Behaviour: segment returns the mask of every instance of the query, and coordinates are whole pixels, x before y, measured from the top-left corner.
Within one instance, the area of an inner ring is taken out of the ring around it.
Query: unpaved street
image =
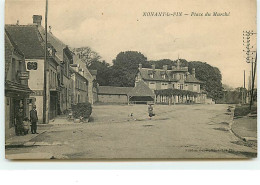
[[[229,123],[232,117],[226,113],[227,105],[155,105],[154,110],[156,115],[152,120],[148,120],[147,105],[97,105],[93,107],[93,122],[78,124],[62,124],[62,120],[55,120],[47,131],[29,141],[35,145],[26,147],[14,148],[7,148],[6,155],[12,154],[24,156],[34,153],[49,153],[53,158],[78,159],[108,159],[115,158],[119,159],[132,158],[155,158],[157,159],[164,158],[236,158],[255,157],[258,149],[248,146],[235,136],[229,130]],[[127,115],[133,113],[133,119]]]

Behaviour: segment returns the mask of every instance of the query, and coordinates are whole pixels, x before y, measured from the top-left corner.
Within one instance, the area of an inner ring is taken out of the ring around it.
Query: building
[[[203,82],[199,81],[195,76],[195,69],[192,69],[192,75],[188,71],[188,67],[180,67],[180,60],[177,61],[177,66],[173,66],[169,70],[167,65],[163,65],[163,69],[155,69],[155,65],[152,65],[152,68],[142,68],[142,64],[139,64],[138,72],[136,76],[136,84],[142,81],[156,94],[155,98],[155,102],[160,103],[205,103],[206,99],[206,93],[202,92],[200,87]],[[168,90],[167,92],[170,92],[168,89],[177,89],[171,92],[171,97],[167,97],[163,91]]]
[[[84,72],[85,74],[84,69],[81,68],[79,64],[71,64],[70,67],[71,85],[72,89],[71,94],[71,103],[74,104],[87,102],[89,100],[88,93],[88,81],[85,77]]]
[[[30,73],[30,77],[28,83],[29,88],[34,92],[30,96],[29,102],[31,102],[37,106],[38,117],[39,119],[39,123],[44,123],[43,117],[44,113],[43,112],[44,107],[46,104],[46,117],[45,122],[48,123],[49,119],[54,118],[57,114],[57,109],[58,89],[58,78],[57,80],[58,72],[57,70],[59,65],[59,61],[56,55],[56,50],[51,43],[48,43],[48,55],[47,64],[49,64],[45,67],[49,70],[46,71],[46,101],[44,101],[44,70],[45,66],[44,59],[44,41],[38,29],[38,24],[31,25],[6,25],[5,27],[6,31],[10,36],[19,49],[24,53],[26,68]]]
[[[155,95],[153,91],[153,90],[150,89],[144,81],[140,81],[136,83],[135,82],[135,87],[130,91],[128,93],[128,103],[138,104],[139,103],[145,103],[147,104],[156,102],[155,101]]]
[[[56,52],[56,56],[58,60],[59,65],[57,69],[58,90],[57,97],[58,101],[57,104],[57,108],[58,114],[60,114],[64,113],[68,110],[71,109],[71,96],[70,98],[71,92],[71,86],[70,88],[71,80],[69,74],[70,74],[69,69],[70,64],[73,63],[73,59],[72,54],[67,45],[65,44],[59,39],[52,34],[51,30],[50,29],[47,33],[47,41],[55,48]],[[33,24],[36,25],[43,39],[44,41],[45,39],[45,30],[41,24],[42,16],[40,15],[33,15]]]
[[[15,120],[15,116],[17,113],[19,107],[23,107],[24,112],[24,116],[29,116],[29,112],[32,108],[32,103],[29,99],[30,92],[32,92],[28,86],[29,73],[26,69],[25,60],[24,55],[5,30],[5,126],[6,140],[10,137],[15,134],[14,126]]]
[[[141,81],[137,83],[135,87],[125,87],[105,86],[98,86],[98,102],[107,103],[111,103],[128,104],[132,104],[145,103],[145,104],[149,103],[153,103],[155,99],[155,95],[151,89],[142,81]]]
[[[105,103],[112,103],[127,104],[128,102],[128,93],[134,88],[132,87],[123,87],[105,86],[98,86],[98,102]]]
[[[94,103],[98,101],[97,87],[98,85],[96,79],[97,74],[97,70],[89,70],[90,74],[92,75],[93,81],[92,94],[93,92],[93,99],[92,103]]]
[[[74,54],[73,55],[73,64],[79,65],[79,66],[84,72],[83,74],[86,79],[87,79],[88,83],[88,103],[89,101],[92,105],[97,99],[97,90],[96,77],[97,71],[95,70],[88,70],[85,63],[82,61],[80,55]]]

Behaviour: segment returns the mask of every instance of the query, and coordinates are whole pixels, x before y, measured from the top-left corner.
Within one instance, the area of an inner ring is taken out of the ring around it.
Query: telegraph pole
[[[254,71],[251,72],[253,73],[252,76],[253,74],[252,81],[251,95],[250,104],[250,111],[253,103],[254,88],[255,76],[256,72],[257,58],[257,53],[256,51],[255,64],[253,68],[254,68]],[[252,63],[253,65],[253,62]]]
[[[44,84],[43,101],[43,122],[44,124],[48,123],[47,116],[48,118],[47,113],[47,101],[48,103],[47,98],[48,98],[47,95],[47,79],[48,63],[48,56],[47,39],[47,23],[48,7],[48,0],[46,0],[45,15],[45,46],[44,51],[45,49],[44,60]]]
[[[251,63],[252,78],[251,81],[250,98],[250,110],[251,110],[253,102],[254,87],[255,77],[256,70],[257,58],[257,53],[256,48],[253,47],[255,46],[251,46],[251,37],[256,34],[252,31],[243,31],[243,45],[247,46],[246,47],[246,50],[243,50],[246,54],[247,55],[246,60],[247,63]]]

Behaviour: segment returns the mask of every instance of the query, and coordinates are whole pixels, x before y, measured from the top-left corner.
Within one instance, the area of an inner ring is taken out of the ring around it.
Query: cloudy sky
[[[227,84],[233,87],[243,86],[243,69],[248,74],[251,66],[245,62],[245,56],[242,51],[243,49],[243,30],[256,30],[256,5],[255,0],[198,0],[194,1],[190,0],[83,0],[49,0],[48,24],[52,26],[52,32],[59,38],[71,47],[77,47],[88,46],[99,53],[103,59],[110,63],[116,56],[119,52],[124,51],[133,50],[142,52],[149,60],[166,59],[176,60],[178,56],[189,61],[201,61],[206,62],[220,69],[223,77],[223,83]],[[32,15],[44,15],[45,7],[45,0],[6,0],[6,24],[15,24],[18,19],[20,24],[28,24],[32,23]],[[144,12],[182,12],[190,15],[157,17],[143,16]],[[209,16],[190,16],[192,12],[199,13],[226,12],[230,15],[223,17]]]

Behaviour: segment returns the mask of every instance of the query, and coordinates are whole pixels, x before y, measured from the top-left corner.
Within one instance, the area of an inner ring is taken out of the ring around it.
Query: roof
[[[178,72],[182,72],[187,74],[187,78],[186,78],[185,82],[190,83],[204,83],[198,80],[190,74],[188,72],[188,68],[186,67],[184,67],[179,69],[175,69],[169,70],[159,69],[143,68],[139,69],[140,74],[142,79],[145,80],[157,81],[172,82],[178,82],[178,80],[174,78],[173,74],[177,73]],[[153,78],[150,77],[150,74],[153,74]],[[165,74],[165,78],[162,77],[163,74]]]
[[[87,77],[88,81],[93,81],[94,79],[92,75],[86,66],[86,65],[79,56],[74,54],[73,57],[73,64],[79,64],[81,68],[83,68],[85,73],[84,74],[84,75],[86,79]]]
[[[151,97],[155,96],[155,95],[151,89],[142,81],[141,81],[139,82],[138,82],[134,88],[128,93],[128,96],[153,96]]]
[[[5,79],[9,68],[12,61],[12,56],[14,51],[16,51],[24,60],[24,56],[23,54],[19,49],[17,45],[16,45],[12,39],[5,30]]]
[[[97,75],[97,70],[89,70],[89,71],[91,74],[92,75]]]
[[[6,81],[5,84],[5,89],[6,91],[10,91],[22,93],[32,93],[32,91],[28,86],[28,85],[21,84],[10,81]]]
[[[118,95],[126,95],[135,87],[123,87],[107,86],[98,86],[98,94]]]
[[[72,67],[70,65],[69,69],[71,72],[76,74],[80,76],[86,80],[87,80],[83,75],[78,72]]]
[[[41,35],[40,35],[38,30],[37,25],[5,25],[5,29],[7,33],[12,39],[12,40],[22,53],[24,54],[25,58],[31,59],[42,58],[44,57],[44,49],[42,43],[43,41]]]
[[[189,74],[189,76],[188,74],[185,80],[185,83],[205,83],[197,79],[192,75]]]
[[[7,75],[7,71],[8,72],[12,59],[12,57],[13,49],[14,49],[12,44],[7,35],[6,34],[5,32],[5,79]]]
[[[158,69],[142,68],[143,69],[139,69],[142,79],[148,80],[159,81],[179,81],[176,79],[174,79],[172,74],[175,72],[178,72],[175,70],[168,70]],[[186,72],[189,70],[185,69],[186,70],[182,69],[182,72]],[[153,78],[150,77],[149,74],[153,73],[151,74],[153,74]],[[162,77],[162,74],[165,74],[165,78]]]
[[[61,61],[63,61],[63,49],[67,47],[67,45],[65,44],[51,33],[49,31],[47,34],[47,40],[56,50],[56,54]],[[39,32],[44,40],[45,40],[45,30],[42,26],[38,26],[38,28]]]

